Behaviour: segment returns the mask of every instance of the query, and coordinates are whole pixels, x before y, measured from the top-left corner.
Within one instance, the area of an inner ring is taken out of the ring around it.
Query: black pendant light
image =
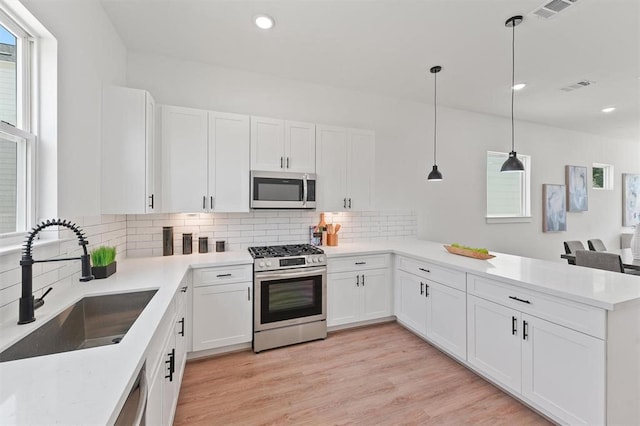
[[[523,16],[517,15],[510,18],[505,22],[505,26],[512,29],[512,73],[511,96],[511,136],[512,148],[508,159],[503,164],[501,168],[501,172],[524,172],[524,165],[517,157],[514,146],[514,95],[515,89],[513,88],[515,84],[515,27],[523,22]]]
[[[437,84],[437,74],[442,70],[442,66],[435,66],[430,68],[430,72],[434,75],[434,164],[432,170],[429,174],[427,178],[428,181],[442,181],[443,179],[442,173],[438,169],[436,158],[436,150],[437,142],[436,138],[437,122]]]

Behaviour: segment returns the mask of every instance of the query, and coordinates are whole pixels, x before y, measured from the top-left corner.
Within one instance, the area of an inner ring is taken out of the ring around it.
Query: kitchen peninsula
[[[416,240],[398,240],[325,247],[329,269],[340,262],[380,255],[391,256],[389,270],[392,313],[400,323],[460,362],[542,413],[561,423],[634,424],[640,421],[640,317],[640,280],[636,277],[499,253],[492,260],[484,261],[449,254],[439,243]],[[184,285],[187,297],[191,297],[191,271],[202,268],[252,264],[251,256],[245,251],[165,258],[127,259],[119,266],[118,273],[106,280],[84,284],[75,283],[70,289],[50,297],[45,306],[36,312],[36,323],[18,327],[14,322],[2,324],[0,348],[4,349],[83,296],[160,288],[122,342],[116,345],[0,363],[0,419],[9,424],[54,423],[112,423],[118,415],[137,372],[154,350],[154,335],[170,309],[174,309],[174,296]],[[457,334],[447,341],[446,330],[422,333],[403,300],[420,300],[420,296],[404,294],[413,282],[425,285],[433,312],[440,312],[434,304],[439,294],[459,295],[452,303],[462,303],[464,332],[463,351],[447,342],[459,341]],[[499,364],[492,347],[505,356],[515,353],[517,358]],[[569,360],[573,369],[564,368]]]

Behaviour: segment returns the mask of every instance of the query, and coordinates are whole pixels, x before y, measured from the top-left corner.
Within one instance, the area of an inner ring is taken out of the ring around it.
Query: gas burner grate
[[[308,244],[292,244],[294,245],[261,246],[251,247],[248,249],[253,258],[281,257],[298,256],[308,255],[323,254],[323,250],[315,246]]]

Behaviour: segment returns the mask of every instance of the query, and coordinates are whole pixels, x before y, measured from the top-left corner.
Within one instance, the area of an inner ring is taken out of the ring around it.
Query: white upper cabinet
[[[151,95],[143,90],[112,86],[103,89],[101,165],[101,192],[102,214],[142,214],[157,211],[159,183],[158,163],[159,153],[155,146],[156,142],[154,131],[155,121],[155,104]]]
[[[300,122],[285,121],[285,131],[284,150],[286,171],[305,173],[315,173],[316,169],[316,146],[315,124]]]
[[[305,173],[315,173],[315,125],[311,123],[294,122],[262,117],[251,117],[251,169],[263,171],[285,171]]]
[[[245,212],[249,210],[249,123],[249,117],[245,115],[227,113],[209,112],[209,157],[208,182],[210,209],[217,212]]]
[[[207,193],[208,141],[208,115],[207,111],[189,108],[162,105],[161,110],[161,129],[163,156],[162,176],[163,202],[162,209],[166,212],[205,212],[208,206]]]
[[[317,125],[316,130],[316,168],[318,176],[318,209],[328,211],[366,211],[372,209],[375,150],[375,133],[368,130],[350,129],[331,126]]]
[[[249,210],[249,117],[244,115],[214,112],[173,106],[162,106],[163,170],[163,212],[240,212]]]

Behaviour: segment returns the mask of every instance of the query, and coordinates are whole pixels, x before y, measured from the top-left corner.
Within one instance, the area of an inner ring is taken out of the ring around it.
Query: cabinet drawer
[[[194,287],[216,284],[224,284],[247,281],[253,281],[253,270],[252,265],[234,265],[232,266],[210,268],[201,268],[193,270],[193,277]]]
[[[606,321],[606,314],[604,310],[568,300],[550,296],[534,291],[494,281],[469,274],[468,279],[468,293],[518,310],[566,327],[588,334],[601,339],[605,339]]]
[[[398,269],[405,271],[423,278],[437,282],[462,291],[466,291],[466,273],[431,264],[427,262],[419,261],[403,257],[398,257]]]
[[[334,272],[355,271],[370,269],[374,269],[387,268],[389,265],[389,254],[381,254],[379,255],[353,256],[347,257],[332,258],[328,259],[327,272],[330,273]]]

